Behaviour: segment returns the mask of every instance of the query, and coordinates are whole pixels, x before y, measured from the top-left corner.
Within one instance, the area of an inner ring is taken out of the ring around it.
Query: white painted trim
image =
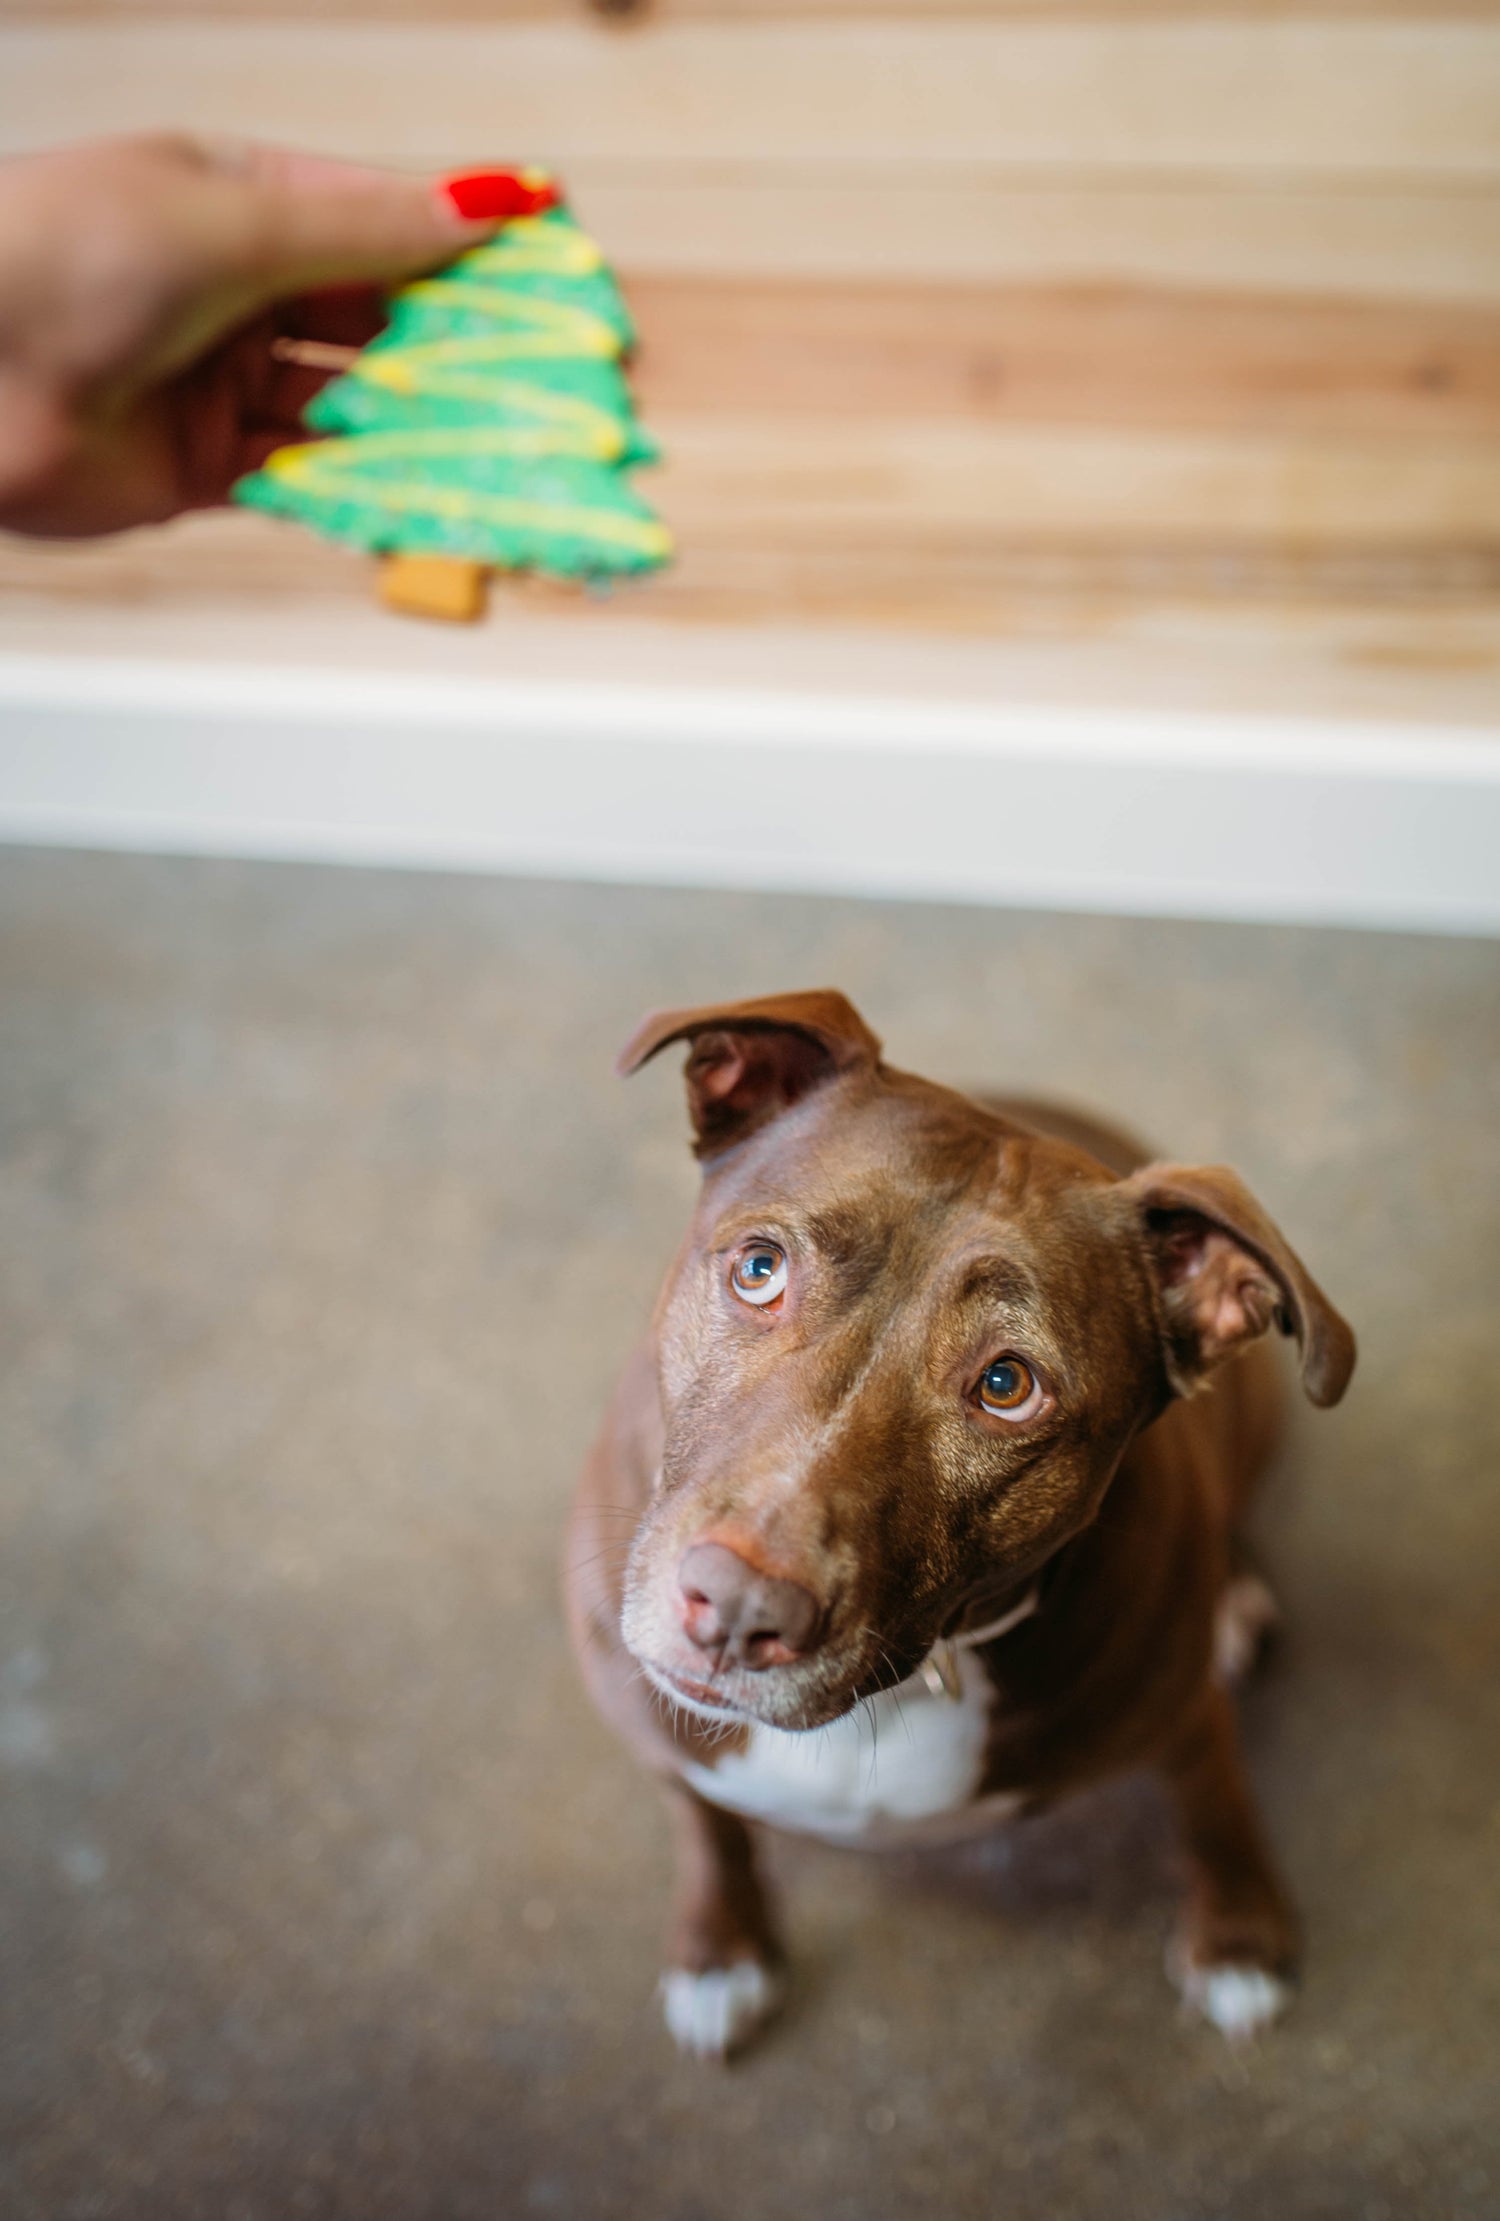
[[[330,669],[0,654],[0,837],[20,841],[1004,903],[1043,907],[1500,933],[1500,732],[1352,720],[1014,706],[733,688],[524,682]]]

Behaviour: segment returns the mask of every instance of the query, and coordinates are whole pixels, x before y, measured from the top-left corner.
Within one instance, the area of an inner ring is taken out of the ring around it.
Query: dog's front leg
[[[661,1983],[667,2027],[682,2050],[703,2058],[725,2059],[743,2046],[776,2011],[783,1991],[783,1955],[757,1865],[754,1838],[743,1819],[708,1804],[685,1786],[675,1784],[667,1795],[675,1834],[676,1880],[667,1969]]]
[[[1296,1918],[1264,1837],[1245,1773],[1233,1707],[1222,1687],[1209,1692],[1166,1757],[1165,1770],[1189,1864],[1189,1894],[1169,1957],[1169,1968],[1185,1999],[1231,2038],[1247,2037],[1276,2017],[1288,2001],[1297,1948]]]

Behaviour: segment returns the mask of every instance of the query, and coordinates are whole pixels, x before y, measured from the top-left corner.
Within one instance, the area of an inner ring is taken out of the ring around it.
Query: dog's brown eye
[[[1013,1416],[1033,1398],[1037,1384],[1030,1369],[1020,1358],[1008,1357],[993,1362],[981,1377],[978,1389],[978,1399],[984,1411],[1001,1416]]]
[[[788,1274],[787,1258],[779,1248],[769,1243],[753,1243],[739,1254],[730,1272],[731,1285],[741,1300],[753,1306],[762,1307],[773,1303],[786,1289]]]

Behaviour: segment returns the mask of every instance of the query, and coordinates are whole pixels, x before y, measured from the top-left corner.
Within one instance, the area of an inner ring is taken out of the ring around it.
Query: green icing
[[[521,428],[556,427],[562,435],[585,436],[593,416],[556,408],[557,396],[583,403],[587,412],[597,412],[597,429],[610,460],[639,465],[657,459],[658,447],[637,421],[625,377],[616,361],[561,357],[497,363],[494,337],[479,334],[432,362],[419,354],[409,364],[418,383],[413,391],[364,375],[344,374],[322,390],[305,411],[307,426],[318,432],[349,434],[410,428],[454,428],[483,423]],[[391,355],[397,366],[410,361],[410,350],[381,349],[379,342],[360,357],[364,366]]]
[[[413,450],[413,435],[397,454],[381,452],[376,440],[329,441],[282,452],[281,468],[255,473],[236,489],[238,499],[253,507],[297,519],[347,543],[375,552],[450,554],[502,568],[534,568],[564,577],[623,575],[658,567],[669,551],[668,536],[651,511],[615,469],[586,459],[550,455],[520,463],[511,455],[475,453],[471,439],[457,455],[435,446],[446,435],[429,434],[427,451]]]
[[[397,317],[402,321],[418,315],[433,328],[465,327],[485,314],[476,301],[461,302],[440,291],[444,280],[461,281],[464,287],[521,300],[555,303],[598,320],[613,336],[616,353],[627,353],[636,341],[634,326],[620,289],[592,240],[565,210],[557,209],[506,227],[492,242],[469,252],[433,283],[420,281],[397,298]],[[552,267],[589,262],[590,268]],[[376,344],[388,344],[397,326]]]
[[[309,428],[336,436],[280,451],[234,488],[235,499],[371,551],[449,554],[500,568],[532,568],[565,577],[608,576],[658,567],[670,554],[670,537],[624,476],[625,467],[652,460],[658,450],[639,426],[619,360],[634,335],[624,303],[594,244],[562,209],[507,225],[497,238],[395,296],[389,328],[306,411]]]

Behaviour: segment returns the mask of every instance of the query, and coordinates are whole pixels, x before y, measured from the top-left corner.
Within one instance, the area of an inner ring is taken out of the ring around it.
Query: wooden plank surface
[[[1496,594],[1500,578],[1500,10],[1459,17],[1128,8],[1118,0],[1092,21],[1075,8],[943,12],[915,21],[678,11],[622,37],[561,18],[433,27],[319,19],[0,26],[0,149],[159,120],[249,132],[413,164],[536,151],[562,164],[584,214],[628,274],[644,334],[642,400],[670,455],[653,488],[683,540],[683,562],[641,602],[662,620],[749,626],[815,622],[982,635],[1024,608],[1064,632],[1098,613],[1201,601],[1297,612],[1342,601],[1398,611]],[[104,550],[3,552],[0,583],[41,604],[197,606],[206,595],[284,598],[289,577],[316,603],[363,593],[364,566],[303,536],[233,517]]]
[[[1084,425],[1334,437],[1500,435],[1500,307],[1326,299],[1128,287],[1026,288],[639,276],[628,281],[632,307],[645,338],[636,372],[646,414],[822,416],[986,425]]]
[[[1500,0],[1443,0],[1436,10],[1425,0],[1249,0],[312,0],[298,13],[327,20],[374,21],[576,22],[593,16],[607,22],[618,36],[661,23],[702,21],[900,20],[911,21],[1122,21],[1281,20],[1291,17],[1432,23],[1438,20],[1491,22],[1500,20]],[[285,19],[289,0],[0,0],[0,20],[151,20],[173,15],[213,20]]]
[[[313,21],[7,25],[0,48],[6,146],[165,122],[285,138],[387,160],[419,163],[471,152],[686,162],[1022,165],[1041,174],[1091,169],[1488,181],[1500,180],[1500,23],[1277,19],[1188,21],[681,22],[618,38],[581,25],[343,25]]]
[[[1388,294],[1421,301],[1491,302],[1500,297],[1500,192],[1492,186],[1403,186],[1368,180],[1358,185],[1213,177],[1026,176],[959,167],[951,173],[862,174],[856,166],[810,170],[594,162],[582,156],[566,165],[567,181],[581,212],[623,266],[639,271],[742,277],[805,276],[838,281],[853,275],[954,284],[1121,280],[1139,285],[1280,290],[1348,297]]]
[[[1500,310],[1177,293],[703,282],[656,278],[629,287],[645,337],[637,372],[643,411],[668,450],[665,466],[642,481],[681,536],[682,563],[650,596],[661,616],[756,624],[803,617],[931,629],[980,630],[1019,597],[1063,608],[1202,597],[1308,606],[1323,597],[1413,605],[1500,587]],[[52,594],[167,593],[194,543],[173,536],[63,555],[8,546],[0,584]],[[267,538],[246,522],[208,540],[208,575],[180,574],[175,591],[268,592],[278,558],[316,595],[360,568],[295,531]]]
[[[1500,0],[1489,17],[1283,20],[1273,12],[1185,22],[1172,14],[1085,23],[1071,7],[1045,22],[941,18],[915,39],[911,22],[681,22],[618,37],[579,20],[421,28],[333,18],[238,23],[213,16],[116,24],[0,21],[0,154],[103,130],[168,123],[256,135],[420,167],[531,152],[560,165],[580,209],[622,264],[640,271],[1025,283],[1092,280],[1473,302],[1500,299]]]
[[[660,622],[877,626],[913,633],[995,635],[1025,619],[1052,633],[1087,630],[1101,617],[1200,603],[1277,612],[1290,629],[1320,607],[1340,603],[1397,612],[1500,599],[1500,466],[1492,450],[1455,442],[1438,468],[1425,451],[1393,470],[1384,444],[1319,446],[1306,453],[1251,441],[1046,432],[975,435],[868,420],[838,440],[823,426],[680,418],[661,425],[672,452],[651,488],[682,539],[678,566],[619,602]],[[68,549],[0,540],[0,596],[122,612],[142,603],[179,610],[187,649],[195,610],[207,599],[315,607],[368,592],[367,564],[292,527],[232,514],[166,532]],[[572,612],[580,600],[566,591],[530,584],[507,589],[506,599]]]
[[[688,510],[696,497],[690,480],[672,504],[690,534],[671,573],[602,602],[534,581],[507,582],[498,609],[545,614],[566,625],[642,621],[670,627],[732,627],[748,640],[770,626],[862,628],[908,639],[1092,638],[1103,628],[1162,628],[1167,640],[1181,610],[1210,610],[1258,628],[1263,655],[1279,637],[1292,654],[1336,612],[1356,613],[1383,646],[1365,645],[1364,660],[1404,668],[1482,672],[1492,692],[1500,680],[1500,552],[1493,542],[1463,546],[1392,544],[1301,549],[1221,536],[1153,541],[1141,535],[1039,543],[995,515],[970,532],[839,533],[826,517],[819,529],[777,534],[766,517],[719,517],[700,533]],[[115,624],[125,653],[136,612],[180,625],[177,652],[194,654],[204,609],[295,613],[298,622],[316,625],[373,595],[373,567],[363,558],[269,519],[228,512],[189,519],[166,530],[70,547],[0,538],[0,640],[54,612],[60,641],[75,620],[85,643],[103,622]],[[1469,619],[1486,628],[1482,651],[1469,646]],[[866,653],[850,649],[850,682],[857,683]]]
[[[528,682],[638,683],[926,697],[1362,717],[1494,728],[1500,691],[1500,562],[1491,557],[1414,563],[1396,553],[1289,564],[1284,558],[1204,556],[1185,550],[1060,551],[1049,562],[995,540],[965,568],[952,558],[930,567],[905,548],[874,544],[855,565],[759,548],[689,549],[676,572],[602,598],[515,580],[496,588],[488,624],[465,633],[400,622],[375,607],[369,561],[262,516],[215,512],[170,527],[72,548],[0,541],[0,655],[148,657],[190,666],[230,662],[431,670]]]
[[[1297,439],[1151,430],[957,425],[879,417],[803,419],[657,413],[654,420],[670,456],[655,482],[661,505],[685,542],[703,548],[814,546],[851,561],[876,538],[895,542],[915,562],[948,548],[961,555],[990,545],[1253,548],[1284,552],[1500,546],[1500,443],[1491,435],[1400,441],[1342,435]]]

